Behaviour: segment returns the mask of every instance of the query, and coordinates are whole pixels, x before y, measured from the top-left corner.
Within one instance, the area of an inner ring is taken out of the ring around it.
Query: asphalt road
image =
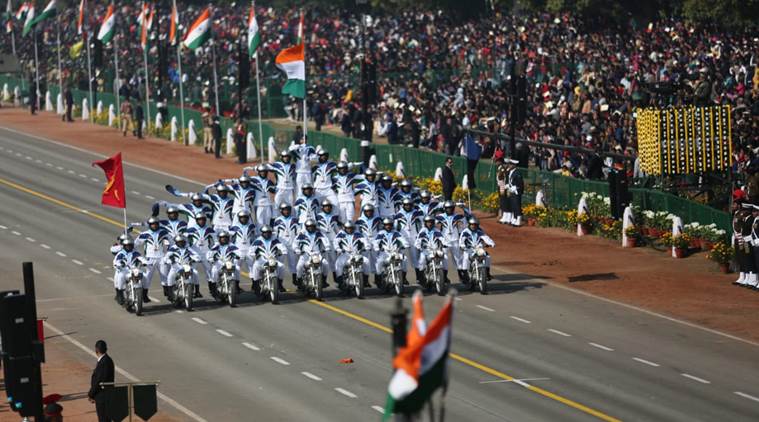
[[[0,269],[0,290],[21,287],[21,261],[32,260],[35,265],[39,314],[73,341],[90,348],[99,337],[107,340],[117,365],[140,380],[161,380],[159,390],[166,396],[159,406],[182,420],[298,420],[351,421],[379,419],[391,371],[389,315],[395,300],[371,289],[366,300],[343,297],[332,288],[320,304],[291,291],[279,306],[258,302],[248,291],[240,308],[232,309],[212,303],[202,282],[203,299],[194,313],[176,311],[163,299],[157,279],[150,294],[161,301],[149,305],[144,317],[129,315],[113,302],[110,246],[118,234],[121,211],[99,206],[104,175],[89,163],[101,157],[0,128]],[[561,288],[503,268],[495,268],[490,296],[462,292],[456,304],[450,370],[451,384],[445,400],[445,417],[452,421],[723,421],[759,421],[759,345]],[[188,192],[198,187],[194,182],[126,164],[128,218],[134,222],[145,218],[155,199],[171,199],[162,187],[169,182]],[[441,297],[425,296],[426,313],[430,319],[442,305]],[[71,345],[84,362],[93,358]],[[352,364],[339,363],[342,358],[353,358]]]

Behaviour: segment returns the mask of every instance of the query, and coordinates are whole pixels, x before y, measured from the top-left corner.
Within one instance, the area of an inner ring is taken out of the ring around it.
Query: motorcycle
[[[220,301],[228,302],[231,307],[236,307],[238,302],[239,293],[237,289],[237,280],[235,278],[235,263],[231,260],[224,260],[220,273],[219,280],[219,284],[218,288],[219,292],[218,297]]]
[[[363,298],[364,293],[363,272],[364,258],[362,255],[353,253],[346,262],[343,268],[343,278],[346,291],[353,291],[358,299]]]
[[[176,307],[180,307],[184,306],[187,311],[193,311],[193,297],[194,289],[192,281],[193,269],[191,263],[183,262],[179,271],[176,284],[173,286],[174,306]]]
[[[321,256],[319,252],[309,252],[309,259],[305,269],[306,273],[303,280],[301,278],[301,288],[305,289],[306,292],[314,296],[315,299],[320,300],[322,299],[323,281],[324,276],[323,276],[321,267],[323,258]]]
[[[388,256],[382,275],[381,274],[385,290],[388,291],[392,288],[397,296],[403,296],[403,275],[402,270],[403,254],[394,247],[393,247],[387,252]]]
[[[142,262],[129,267],[129,275],[125,291],[125,299],[124,303],[125,309],[129,312],[133,312],[138,316],[142,316],[143,306],[143,290],[142,285],[143,275],[141,267],[142,267]]]
[[[470,290],[473,291],[478,288],[482,294],[487,294],[487,277],[486,262],[487,254],[482,246],[478,246],[469,252],[470,254],[470,259],[468,271],[468,277]]]
[[[264,271],[264,276],[262,286],[259,287],[261,295],[264,297],[268,295],[269,299],[272,304],[279,304],[279,286],[278,271],[279,261],[271,254],[267,254],[264,256],[265,262],[263,267]]]
[[[427,286],[426,287],[430,289],[434,289],[437,294],[443,296],[446,292],[446,287],[447,281],[444,275],[443,259],[446,253],[440,248],[432,246],[426,251],[427,259],[424,270],[424,274]]]

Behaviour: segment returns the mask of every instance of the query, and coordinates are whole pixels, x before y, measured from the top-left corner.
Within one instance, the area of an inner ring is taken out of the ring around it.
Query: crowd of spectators
[[[757,156],[759,103],[759,39],[754,31],[730,31],[692,25],[682,20],[668,19],[642,25],[631,19],[627,24],[591,25],[572,15],[496,13],[465,21],[442,11],[409,10],[391,14],[361,15],[354,11],[334,8],[306,9],[305,29],[308,88],[308,115],[319,125],[336,125],[346,136],[363,137],[359,80],[361,59],[365,53],[377,66],[378,102],[370,107],[376,136],[386,137],[390,143],[406,143],[454,154],[462,153],[467,128],[510,133],[509,82],[514,66],[527,77],[527,110],[525,123],[514,129],[518,138],[542,143],[569,145],[595,150],[596,154],[581,154],[547,148],[520,147],[533,164],[543,169],[586,178],[604,177],[598,155],[609,151],[636,157],[634,108],[643,106],[732,104],[735,169],[740,171]],[[168,10],[159,10],[150,36],[150,75],[154,94],[170,101],[177,99],[179,77],[183,79],[190,105],[213,104],[210,44],[194,52],[182,52],[183,76],[178,75],[175,49],[169,48],[166,57],[166,76],[159,81],[158,62],[160,46],[168,31]],[[299,10],[260,8],[256,11],[263,38],[260,54],[263,95],[272,95],[283,79],[274,65],[275,54],[294,43]],[[224,6],[214,9],[214,39],[219,72],[224,87],[235,87],[237,75],[238,43],[243,42],[248,5],[242,2],[236,6]],[[143,90],[142,55],[137,34],[138,7],[129,2],[119,8],[119,61],[126,91],[137,97]],[[75,30],[75,9],[64,10],[60,28],[64,47],[64,79],[78,88],[87,88],[85,58],[70,59],[67,49],[80,39]],[[43,70],[51,82],[56,83],[55,25],[48,24],[41,33]],[[478,155],[487,158],[503,155],[504,142],[492,136],[477,136]],[[105,50],[106,64],[97,73],[97,88],[102,91],[112,91],[111,47]],[[29,67],[33,54],[30,36],[22,40],[16,32],[16,45],[23,62]],[[104,5],[89,5],[88,26],[97,29],[97,18],[104,14]],[[186,7],[179,16],[185,28],[199,13],[199,8]],[[229,113],[237,102],[235,88],[223,97]],[[301,109],[297,104],[284,105],[292,118],[299,121]],[[9,33],[0,35],[1,49],[10,50]]]

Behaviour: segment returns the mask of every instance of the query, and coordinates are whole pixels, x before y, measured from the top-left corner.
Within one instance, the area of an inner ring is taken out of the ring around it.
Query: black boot
[[[116,289],[116,301],[118,304],[123,306],[125,301],[124,296],[124,291],[119,289]]]
[[[163,292],[164,297],[169,298],[171,295],[171,289],[167,286],[162,286]]]
[[[235,280],[235,287],[238,293],[241,293],[243,291],[240,286],[240,282],[239,280]]]
[[[406,271],[402,271],[402,275],[403,285],[409,285],[409,283],[407,279],[407,273]]]
[[[335,271],[332,273],[333,277],[333,282],[337,283],[338,285],[342,285],[342,278],[339,282],[338,279],[338,277]]]
[[[277,280],[277,284],[278,286],[279,292],[283,293],[287,291],[286,290],[283,285],[283,280],[278,278]]]
[[[364,287],[370,287],[369,278],[369,276],[365,274],[361,276],[363,281]]]
[[[119,296],[119,289],[115,288],[115,295],[114,300],[118,302]]]
[[[375,274],[374,277],[374,282],[377,287],[381,289],[383,287],[383,283],[382,276],[379,274]]]
[[[143,289],[143,302],[146,303],[150,303],[151,301],[148,294],[148,289]]]
[[[214,299],[218,298],[218,293],[216,285],[216,283],[208,282],[208,284],[209,292]]]
[[[486,269],[486,277],[488,281],[492,280],[491,271],[490,267],[489,267],[487,268]]]
[[[466,271],[461,270],[457,270],[459,278],[459,281],[464,284],[469,284],[469,282]]]
[[[323,289],[329,287],[329,285],[327,281],[327,277],[326,276],[322,276],[321,279],[321,284]]]
[[[164,286],[164,287],[167,291],[167,299],[171,302],[173,303],[175,301],[174,288],[173,286]]]
[[[450,284],[450,281],[448,277],[448,270],[443,270],[443,277],[445,281],[445,283]]]
[[[201,298],[203,297],[200,292],[199,284],[195,284],[197,285],[194,285],[194,293],[193,297],[196,298]]]
[[[301,288],[301,284],[299,279],[298,279],[296,274],[292,274],[292,283],[297,287],[300,289]]]
[[[427,283],[426,282],[423,271],[419,270],[420,269],[415,269],[415,273],[417,281],[417,285],[418,284],[422,286],[426,286]]]

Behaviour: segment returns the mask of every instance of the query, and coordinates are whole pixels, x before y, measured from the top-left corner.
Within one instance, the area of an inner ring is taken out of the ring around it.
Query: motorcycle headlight
[[[192,270],[191,266],[187,264],[184,264],[182,267],[184,272],[187,273],[191,272]]]
[[[268,261],[268,265],[271,267],[276,267],[277,265],[277,261],[274,259],[269,259]]]
[[[321,262],[321,257],[318,255],[313,255],[311,258],[312,263],[315,264],[320,264]]]
[[[131,271],[133,277],[137,278],[138,277],[141,275],[140,270],[136,268],[133,268]]]
[[[356,256],[353,258],[353,262],[359,264],[357,263],[361,263],[363,262],[363,258],[358,256]]]
[[[233,263],[231,261],[227,261],[225,264],[225,267],[226,269],[231,271],[233,268]]]
[[[438,257],[443,257],[443,252],[440,250],[436,250],[435,252],[435,256]]]
[[[477,248],[476,251],[477,256],[480,257],[484,257],[485,255],[486,254],[484,249],[482,248]]]

